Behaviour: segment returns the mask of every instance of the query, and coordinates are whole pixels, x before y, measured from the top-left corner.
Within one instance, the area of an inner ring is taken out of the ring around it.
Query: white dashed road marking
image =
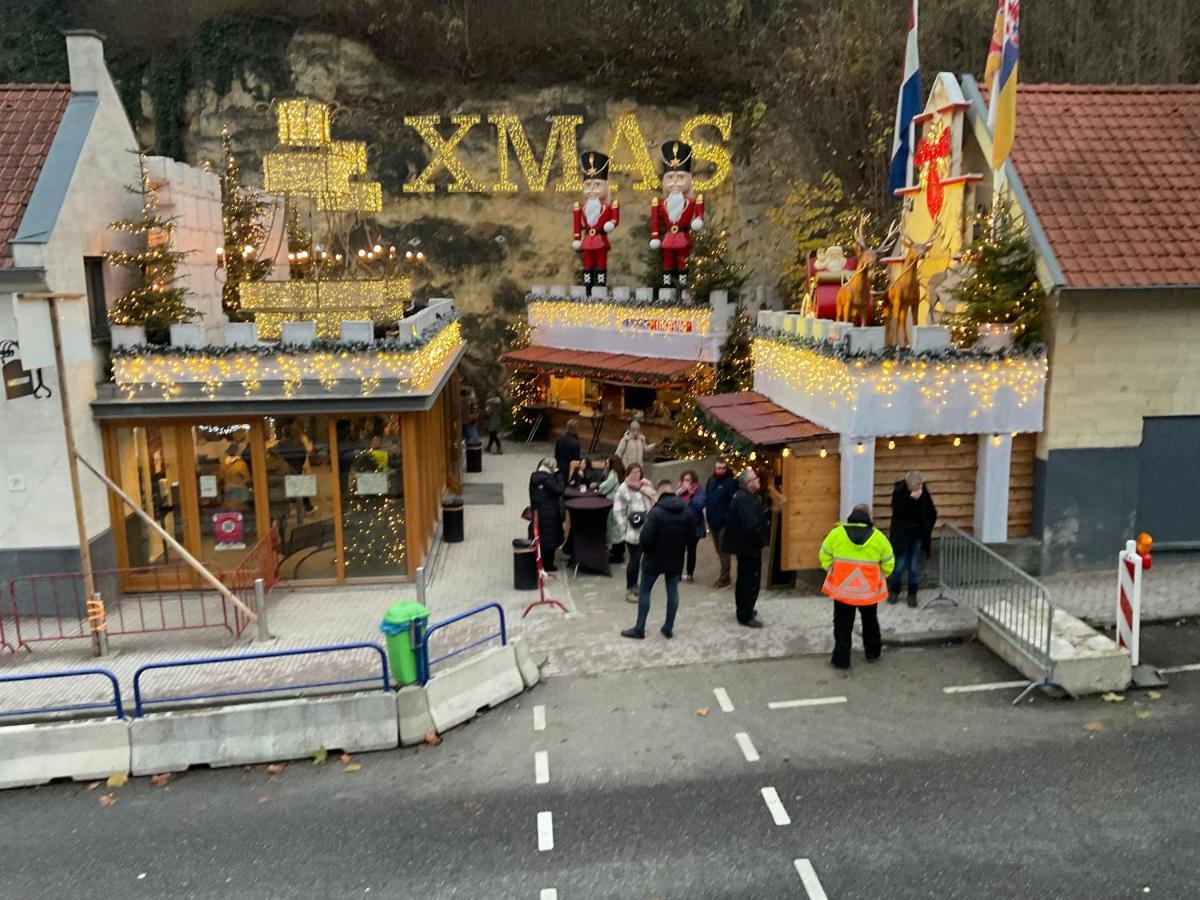
[[[774,787],[763,787],[761,791],[763,797],[776,825],[780,826],[789,825],[791,821]]]
[[[539,851],[547,851],[552,850],[554,846],[552,814],[550,811],[538,812],[537,822],[538,832],[538,847]]]
[[[538,785],[549,783],[549,772],[548,753],[545,751],[537,751],[535,754],[535,780]]]
[[[943,692],[947,694],[976,692],[998,690],[1013,688],[1023,688],[1029,685],[1029,681],[1008,681],[1004,682],[998,682],[963,685],[944,687]]]
[[[828,900],[827,896],[809,859],[795,859],[794,864],[796,869],[801,878],[809,900]]]
[[[774,710],[801,707],[817,706],[846,703],[848,699],[844,696],[827,697],[768,702],[768,708]]]
[[[558,893],[556,889],[542,889],[540,893],[540,900],[558,900]]]
[[[735,733],[735,738],[747,762],[754,762],[760,759],[759,755],[748,734],[743,732]]]
[[[735,708],[726,690],[722,686],[712,690],[722,711],[726,713],[733,712]]]
[[[1170,674],[1174,673],[1193,672],[1200,671],[1200,663],[1163,668],[1159,670],[1162,673]]]
[[[546,727],[546,722],[545,709],[544,705],[535,705],[533,708],[533,727],[535,731],[544,731]]]

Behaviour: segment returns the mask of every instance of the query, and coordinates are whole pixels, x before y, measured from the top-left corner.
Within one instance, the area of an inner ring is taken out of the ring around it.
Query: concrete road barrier
[[[523,692],[526,685],[518,666],[515,647],[511,643],[505,646],[488,649],[456,665],[436,672],[425,687],[430,714],[436,729],[440,733],[473,718],[480,710],[494,706]]]
[[[128,722],[116,719],[89,720],[13,725],[0,728],[0,789],[45,784],[57,778],[70,778],[77,781],[102,779],[114,774],[130,773],[130,736]]]
[[[514,649],[516,662],[526,689],[536,686],[540,679],[540,671],[527,646],[521,638],[515,638],[509,643]]]
[[[437,730],[430,712],[425,685],[410,685],[400,689],[396,696],[398,718],[399,742],[401,746],[411,746],[424,742],[428,734]]]
[[[263,763],[308,757],[321,749],[351,752],[390,749],[398,746],[397,704],[392,692],[375,692],[285,699],[203,709],[157,713],[133,720],[131,734],[133,775],[183,771],[194,764],[218,767]]]

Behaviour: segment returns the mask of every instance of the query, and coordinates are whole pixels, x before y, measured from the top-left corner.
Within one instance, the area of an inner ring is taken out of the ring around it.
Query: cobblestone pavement
[[[463,543],[443,544],[430,567],[427,601],[436,622],[487,602],[503,605],[510,635],[523,635],[548,676],[615,670],[766,659],[829,651],[832,639],[830,606],[812,582],[796,589],[763,591],[757,608],[768,627],[755,631],[735,624],[731,589],[715,590],[716,560],[709,540],[702,543],[695,584],[681,584],[681,606],[673,641],[660,638],[655,627],[641,643],[620,638],[619,630],[632,624],[635,607],[624,600],[623,569],[615,566],[611,577],[580,574],[576,579],[563,567],[548,583],[547,594],[565,604],[567,612],[539,606],[522,619],[522,612],[538,595],[512,589],[512,539],[525,536],[526,523],[519,516],[527,501],[528,476],[548,448],[513,446],[503,456],[484,455],[484,472],[470,475]],[[223,629],[111,639],[113,654],[102,663],[119,677],[126,697],[131,697],[133,671],[146,663],[266,649],[288,649],[343,642],[382,641],[377,626],[388,605],[415,597],[413,584],[302,587],[279,585],[269,599],[271,642],[258,643],[252,625],[237,642]],[[146,676],[146,691],[155,696],[233,689],[245,683],[284,685],[371,675],[379,666],[368,650],[334,655],[304,656],[156,672]],[[902,604],[879,611],[885,642],[916,643],[960,638],[974,630],[973,611],[943,606],[913,610]],[[1147,621],[1200,616],[1200,566],[1159,561],[1145,579],[1144,616]],[[1110,571],[1045,578],[1055,604],[1096,625],[1112,624],[1115,610],[1115,580]],[[105,694],[100,680],[0,684],[0,711],[16,707],[91,701]],[[38,644],[33,653],[0,651],[0,674],[79,668],[91,662],[87,640]],[[430,649],[435,656],[496,631],[496,617],[489,611],[439,632]],[[651,624],[661,616],[665,600],[661,584],[654,594]]]

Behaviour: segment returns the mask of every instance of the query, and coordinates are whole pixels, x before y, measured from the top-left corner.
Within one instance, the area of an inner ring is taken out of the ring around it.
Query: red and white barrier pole
[[[557,600],[546,596],[545,587],[547,577],[545,572],[541,546],[541,541],[538,515],[536,510],[533,514],[533,535],[539,595],[539,599],[525,608],[521,618],[526,617],[533,608],[542,605],[548,605],[556,607],[565,613],[567,608]]]
[[[1139,652],[1143,559],[1139,554],[1136,541],[1129,540],[1118,556],[1118,587],[1116,633],[1118,645],[1130,649],[1132,666],[1139,665]]]

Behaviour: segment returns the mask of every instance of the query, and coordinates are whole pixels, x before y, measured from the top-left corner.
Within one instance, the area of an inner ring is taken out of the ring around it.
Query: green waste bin
[[[384,634],[390,670],[393,678],[398,685],[409,685],[418,682],[418,655],[413,643],[419,644],[430,615],[429,610],[417,601],[405,601],[391,606],[387,611],[379,627]],[[417,630],[415,637],[412,633],[415,626]]]

